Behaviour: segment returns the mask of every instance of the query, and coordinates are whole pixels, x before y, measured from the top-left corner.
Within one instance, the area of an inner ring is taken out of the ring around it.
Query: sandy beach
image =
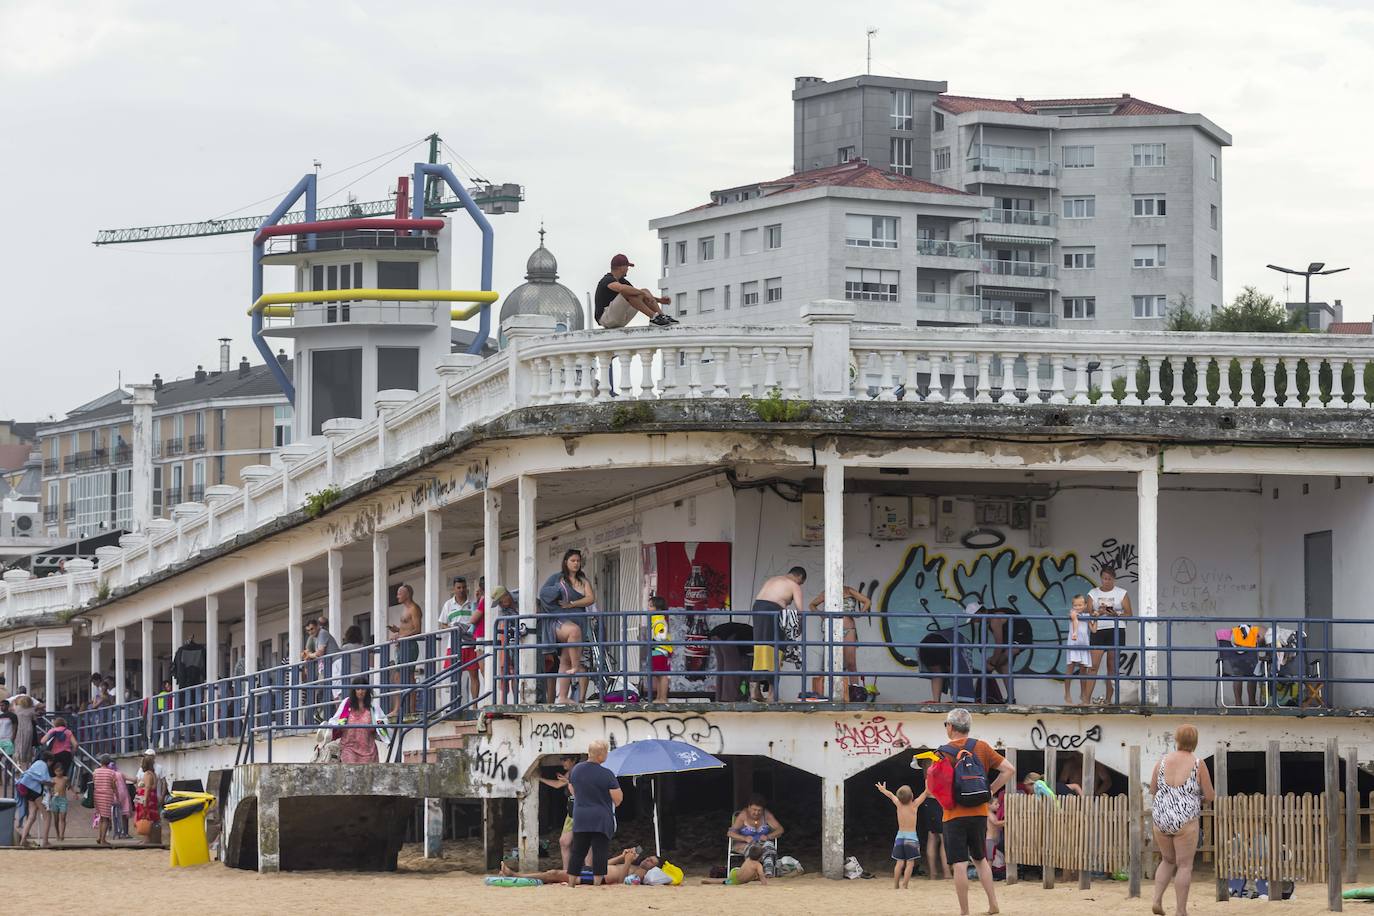
[[[155,907],[207,916],[283,913],[449,914],[457,910],[473,914],[552,913],[563,914],[638,913],[706,914],[780,912],[795,916],[810,914],[926,914],[944,916],[956,912],[951,885],[916,878],[908,891],[895,891],[888,880],[829,881],[812,875],[737,888],[691,884],[676,888],[512,888],[486,887],[479,875],[452,870],[452,865],[403,859],[403,870],[388,874],[313,872],[265,876],[226,868],[217,863],[186,869],[170,869],[165,850],[0,850],[0,868],[6,873],[40,876],[51,866],[61,877],[66,904],[53,905],[51,882],[41,880],[10,882],[5,901],[6,912],[77,912],[78,901],[115,892],[148,901],[163,901]],[[1124,916],[1149,913],[1149,899],[1127,900],[1125,883],[1100,883],[1087,892],[1065,884],[1046,891],[1036,883],[1023,882],[1013,887],[997,885],[1002,913],[1030,916],[1056,916],[1110,912]],[[1190,913],[1238,915],[1282,912],[1283,916],[1315,916],[1326,911],[1324,887],[1300,886],[1295,900],[1274,907],[1263,901],[1214,902],[1210,876],[1195,887]],[[971,912],[983,912],[981,893],[974,893]],[[1174,909],[1170,895],[1165,907],[1172,916]]]

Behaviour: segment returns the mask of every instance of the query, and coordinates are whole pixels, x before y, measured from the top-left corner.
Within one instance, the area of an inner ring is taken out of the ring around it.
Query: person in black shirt
[[[667,297],[656,297],[650,290],[635,288],[628,279],[628,268],[634,266],[625,254],[617,254],[612,258],[609,271],[598,283],[595,295],[595,321],[602,327],[608,329],[622,328],[629,323],[637,312],[646,315],[652,324],[662,327],[671,326],[679,322],[664,313],[660,306],[669,304],[671,300]]]

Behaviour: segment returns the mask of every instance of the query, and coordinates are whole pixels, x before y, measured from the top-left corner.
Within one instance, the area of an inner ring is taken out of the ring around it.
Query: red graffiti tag
[[[875,716],[871,719],[861,722],[857,725],[849,725],[836,721],[836,744],[849,754],[859,756],[882,755],[909,747],[911,743],[905,735],[901,723],[888,724],[884,716]]]

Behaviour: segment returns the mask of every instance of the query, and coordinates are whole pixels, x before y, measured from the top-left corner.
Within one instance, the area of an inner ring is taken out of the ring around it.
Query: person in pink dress
[[[342,729],[340,741],[340,761],[345,764],[377,763],[379,759],[375,729],[370,727]],[[374,726],[372,693],[364,678],[356,678],[342,717],[343,724],[353,726]]]

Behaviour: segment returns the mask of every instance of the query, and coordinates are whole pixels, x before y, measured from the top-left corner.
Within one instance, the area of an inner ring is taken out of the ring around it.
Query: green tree
[[[1289,312],[1287,308],[1269,295],[1261,293],[1252,286],[1247,286],[1234,300],[1211,317],[1209,330],[1219,332],[1291,333],[1303,331],[1303,315]]]

